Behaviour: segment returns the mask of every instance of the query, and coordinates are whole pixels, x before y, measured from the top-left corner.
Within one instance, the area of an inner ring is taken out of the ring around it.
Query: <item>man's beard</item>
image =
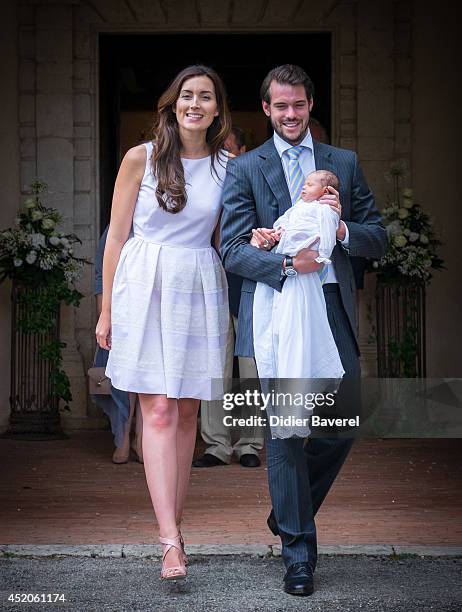
[[[295,146],[301,142],[302,142],[306,135],[307,134],[309,125],[308,120],[304,129],[302,127],[302,131],[298,137],[294,140],[289,139],[276,125],[270,117],[270,121],[273,129],[280,138],[289,143]]]

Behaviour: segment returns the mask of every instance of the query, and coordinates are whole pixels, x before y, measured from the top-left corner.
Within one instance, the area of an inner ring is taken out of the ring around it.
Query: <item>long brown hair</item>
[[[223,82],[216,72],[211,68],[201,65],[192,65],[182,70],[174,79],[168,88],[160,97],[157,108],[158,114],[153,130],[153,153],[151,162],[153,173],[157,180],[156,196],[160,207],[169,212],[174,213],[180,212],[185,206],[187,201],[185,176],[180,154],[181,145],[178,124],[173,108],[178,99],[184,81],[197,76],[208,76],[214,84],[218,114],[207,130],[206,139],[211,155],[211,171],[216,173],[215,164],[216,159],[220,162],[219,155],[224,143],[230,132],[232,123]]]

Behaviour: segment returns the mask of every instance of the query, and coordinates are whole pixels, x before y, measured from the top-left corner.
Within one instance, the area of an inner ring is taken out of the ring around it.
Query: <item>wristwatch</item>
[[[297,271],[295,269],[293,265],[293,258],[290,256],[285,256],[285,266],[283,269],[283,274],[288,277],[294,277],[297,275]]]

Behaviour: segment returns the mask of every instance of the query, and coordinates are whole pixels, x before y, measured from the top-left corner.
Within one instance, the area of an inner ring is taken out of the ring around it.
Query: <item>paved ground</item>
[[[0,544],[60,544],[64,545],[151,544],[157,542],[157,529],[146,487],[143,466],[133,462],[118,467],[110,462],[112,446],[110,432],[81,432],[67,440],[48,442],[0,440]],[[319,544],[332,546],[380,544],[397,547],[401,545],[462,546],[462,442],[456,439],[440,440],[364,440],[357,442],[317,518]],[[263,545],[268,547],[278,543],[266,528],[265,521],[270,505],[267,487],[265,466],[250,470],[234,464],[226,467],[193,470],[183,530],[188,545]]]
[[[457,612],[462,609],[461,559],[405,557],[321,556],[316,574],[315,592],[310,598],[298,598],[282,593],[282,566],[279,560],[242,557],[193,557],[187,582],[172,584],[159,582],[159,561],[132,559],[102,559],[78,558],[34,559],[16,558],[0,559],[0,607],[4,610],[41,610],[112,611],[210,612],[307,610],[316,612],[369,610],[375,612],[385,611],[420,612],[433,610]],[[7,602],[10,593],[63,593],[67,603],[41,604],[14,604]]]

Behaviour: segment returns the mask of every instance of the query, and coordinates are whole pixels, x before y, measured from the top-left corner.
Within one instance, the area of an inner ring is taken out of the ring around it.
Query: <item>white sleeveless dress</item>
[[[211,157],[199,159],[182,159],[186,182],[187,204],[179,213],[172,214],[159,207],[155,193],[156,180],[151,171],[152,143],[146,143],[147,156],[146,165],[133,216],[133,236],[129,238],[122,249],[114,279],[111,308],[112,342],[106,373],[115,388],[127,391],[151,394],[164,394],[170,398],[214,399],[219,391],[216,379],[223,379],[229,312],[226,276],[218,255],[211,245],[212,235],[220,216],[222,188],[226,170],[227,155],[223,152],[215,162],[216,175],[211,169]]]

